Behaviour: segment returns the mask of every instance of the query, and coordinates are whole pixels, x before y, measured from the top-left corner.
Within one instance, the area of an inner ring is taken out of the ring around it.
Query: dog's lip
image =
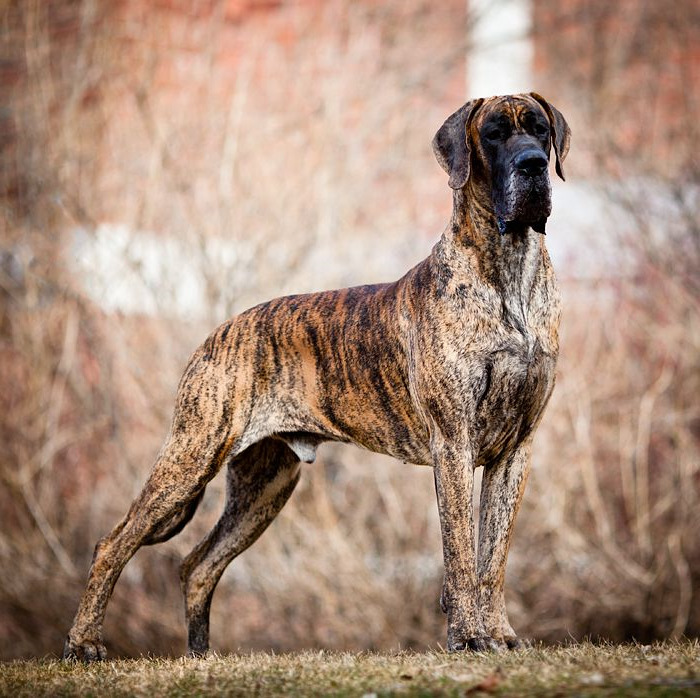
[[[517,168],[513,167],[513,171],[515,176],[523,181],[527,182],[531,182],[534,184],[540,183],[544,180],[549,180],[549,172],[547,167],[540,174],[532,176],[519,171]]]
[[[505,236],[508,232],[512,232],[515,230],[521,230],[523,225],[531,228],[535,231],[544,235],[547,221],[549,216],[543,216],[535,220],[514,219],[507,220],[501,217],[497,217],[497,227],[501,236]]]

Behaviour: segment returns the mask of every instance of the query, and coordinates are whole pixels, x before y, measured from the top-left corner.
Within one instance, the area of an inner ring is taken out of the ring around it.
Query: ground
[[[441,651],[382,653],[341,653],[321,651],[286,654],[257,653],[225,656],[214,655],[205,659],[148,659],[108,661],[87,666],[50,659],[19,661],[0,664],[0,695],[17,697],[50,695],[157,696],[352,696],[370,698],[385,696],[538,696],[700,696],[700,641],[665,642],[653,645],[580,643],[557,647],[538,647],[501,654],[448,654]]]

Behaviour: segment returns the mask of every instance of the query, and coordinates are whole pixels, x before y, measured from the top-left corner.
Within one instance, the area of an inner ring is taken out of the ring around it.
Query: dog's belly
[[[413,464],[429,464],[431,460],[426,427],[410,407],[410,399],[404,393],[402,385],[376,384],[351,380],[348,384],[327,378],[317,386],[312,399],[306,393],[296,393],[286,396],[269,396],[256,407],[255,424],[247,430],[255,441],[260,434],[271,435],[287,443],[301,461],[311,462],[315,461],[317,447],[324,441],[337,441],[351,443],[374,452],[385,454]]]
[[[396,323],[396,283],[281,298],[251,309],[219,328],[205,344],[202,353],[205,360],[225,362],[227,379],[226,402],[236,440],[234,453],[240,452],[260,439],[271,436],[283,440],[302,461],[313,461],[318,444],[326,440],[348,442],[413,463],[424,464],[430,462],[427,428],[413,409],[409,392],[407,363]]]
[[[510,348],[492,354],[484,367],[483,392],[477,405],[475,423],[479,448],[476,464],[487,466],[499,461],[518,446],[533,430],[538,423],[554,386],[556,358],[542,352],[541,345],[537,344],[528,351],[518,348]]]
[[[331,353],[324,356],[322,367],[317,364],[300,369],[300,373],[315,374],[315,380],[304,383],[297,381],[287,400],[282,402],[277,394],[277,409],[264,412],[276,415],[269,424],[302,460],[313,461],[316,445],[325,440],[352,443],[368,450],[388,455],[410,463],[427,464],[431,461],[427,427],[413,408],[404,371],[394,362],[384,360],[380,355],[366,347],[353,349],[358,354],[350,357]]]
[[[323,404],[323,414],[332,430],[343,435],[341,440],[346,440],[372,451],[389,455],[404,461],[419,464],[430,463],[429,439],[427,430],[411,407],[411,401],[402,384],[394,385],[371,384],[364,383],[359,391],[343,390],[330,394]]]

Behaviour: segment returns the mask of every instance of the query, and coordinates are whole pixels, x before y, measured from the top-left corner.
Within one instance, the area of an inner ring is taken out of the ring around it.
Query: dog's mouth
[[[547,171],[534,177],[521,174],[517,170],[513,170],[505,179],[505,185],[501,191],[494,191],[494,206],[500,232],[503,234],[510,231],[527,227],[544,234],[546,221],[552,211],[551,196],[551,185]]]

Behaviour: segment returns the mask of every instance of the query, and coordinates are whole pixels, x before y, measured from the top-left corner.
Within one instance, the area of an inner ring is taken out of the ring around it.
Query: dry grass
[[[17,697],[46,695],[159,696],[225,695],[234,696],[390,696],[459,696],[482,695],[527,696],[539,695],[616,696],[695,696],[700,688],[700,647],[697,642],[686,641],[649,645],[596,645],[585,643],[552,648],[541,647],[499,655],[461,655],[432,651],[424,653],[404,652],[387,654],[369,653],[306,652],[280,655],[261,653],[224,656],[216,655],[203,660],[183,659],[173,660],[151,659],[123,660],[86,666],[51,660],[37,660],[0,665],[0,694]]]

